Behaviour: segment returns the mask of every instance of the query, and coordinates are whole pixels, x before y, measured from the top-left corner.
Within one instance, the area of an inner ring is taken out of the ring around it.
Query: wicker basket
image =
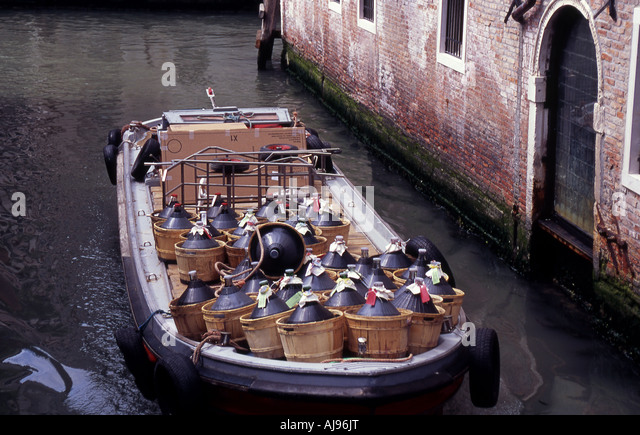
[[[451,313],[453,324],[454,326],[458,324],[459,320],[459,316],[465,294],[463,291],[456,288],[454,288],[456,295],[453,299],[453,303],[451,307]]]
[[[346,310],[345,314],[348,332],[348,338],[347,345],[350,352],[354,354],[358,354],[358,339],[362,337],[366,339],[366,349],[364,353],[364,357],[387,359],[401,358],[406,356],[408,352],[408,346],[409,328],[411,323],[412,311],[402,309],[398,309],[400,315],[390,316],[379,316],[369,317],[356,314],[357,309]]]
[[[206,324],[207,330],[217,330],[230,333],[230,339],[241,339],[245,338],[243,329],[240,321],[240,317],[253,311],[257,302],[246,306],[234,309],[221,311],[211,311],[210,309],[214,302],[214,300],[202,306],[202,315]]]
[[[422,353],[437,346],[445,313],[445,309],[437,305],[438,313],[413,313],[410,326],[408,343],[409,345],[409,352],[415,355]]]
[[[406,279],[400,277],[406,272],[407,268],[402,268],[396,270],[392,272],[392,279],[394,283],[398,286],[398,288],[402,286],[406,283]]]
[[[290,315],[293,309],[279,313],[255,319],[250,318],[251,313],[245,314],[240,317],[241,324],[250,349],[257,356],[263,358],[276,359],[285,357],[283,346],[276,326],[276,321],[281,318]]]
[[[228,265],[233,268],[237,267],[247,255],[247,250],[244,248],[237,248],[227,244],[225,248]]]
[[[276,325],[283,347],[286,359],[290,361],[307,362],[320,362],[332,359],[341,358],[344,346],[344,314],[337,310],[329,310],[335,315],[331,319],[315,322],[296,324],[287,324],[288,317],[283,317],[277,320]]]
[[[202,334],[207,333],[207,327],[202,314],[202,308],[204,305],[213,303],[215,300],[204,301],[196,304],[180,305],[176,305],[177,298],[172,300],[169,306],[170,312],[174,320],[178,332],[188,338],[200,342]]]
[[[189,282],[189,271],[196,270],[199,278],[206,282],[210,282],[217,281],[220,276],[215,267],[216,262],[226,262],[226,244],[223,242],[219,242],[219,246],[207,249],[189,249],[181,248],[184,242],[182,241],[175,244],[175,250],[176,260],[179,272],[179,277],[182,282]]]
[[[464,292],[458,289],[454,288],[455,295],[442,295],[443,303],[442,301],[441,305],[445,310],[445,316],[452,316],[452,322],[454,326],[458,324],[458,319],[464,297]]]
[[[318,241],[319,242],[313,244],[305,245],[306,248],[310,248],[313,255],[322,255],[326,253],[327,245],[327,240],[325,237],[321,236],[315,236],[315,237]]]
[[[340,225],[330,226],[314,226],[314,228],[317,228],[325,239],[330,241],[335,240],[335,236],[341,235],[343,238],[345,244],[348,244],[349,233],[350,229],[350,221],[346,219],[342,218],[341,221],[342,223]]]
[[[181,236],[184,232],[189,230],[183,229],[167,229],[160,227],[161,224],[156,222],[153,226],[154,235],[156,244],[156,248],[159,258],[162,260],[171,262],[176,261],[175,244],[182,241]]]

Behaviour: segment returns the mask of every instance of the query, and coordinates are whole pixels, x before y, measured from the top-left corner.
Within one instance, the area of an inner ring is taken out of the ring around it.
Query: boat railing
[[[181,203],[187,208],[191,208],[198,212],[208,209],[218,195],[225,195],[229,208],[242,208],[259,207],[269,195],[276,193],[282,197],[286,194],[305,195],[310,196],[322,188],[324,177],[342,177],[342,174],[326,171],[330,156],[341,151],[335,148],[326,148],[318,150],[238,151],[234,151],[217,146],[209,146],[187,157],[166,162],[156,162],[152,164],[159,168],[162,190],[163,206],[171,195],[177,195]]]

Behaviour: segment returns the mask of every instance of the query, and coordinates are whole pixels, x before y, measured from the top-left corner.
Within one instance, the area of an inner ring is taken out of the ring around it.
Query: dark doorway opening
[[[541,213],[533,234],[532,255],[537,270],[566,284],[584,286],[591,282],[593,266],[592,261],[594,218],[595,149],[596,133],[593,127],[594,106],[597,100],[598,82],[597,61],[594,42],[588,22],[580,12],[570,6],[559,10],[554,20],[547,83],[548,134],[545,161],[544,195],[539,205]]]

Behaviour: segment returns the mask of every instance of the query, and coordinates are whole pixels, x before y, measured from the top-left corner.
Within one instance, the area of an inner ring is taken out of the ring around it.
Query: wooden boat
[[[134,326],[116,331],[115,335],[126,364],[145,397],[158,401],[164,414],[187,414],[209,410],[245,414],[357,414],[388,413],[406,414],[439,412],[444,402],[455,394],[469,372],[472,402],[477,406],[493,407],[498,399],[499,359],[497,335],[490,329],[473,327],[461,309],[455,322],[445,319],[436,346],[420,354],[386,358],[350,353],[346,345],[342,357],[310,362],[256,356],[243,339],[229,340],[227,331],[212,328],[200,337],[189,337],[178,331],[177,320],[171,314],[170,305],[186,288],[174,262],[160,259],[154,234],[154,213],[166,206],[171,195],[177,195],[185,208],[196,215],[210,206],[212,198],[222,193],[231,208],[241,213],[257,209],[265,200],[270,190],[291,195],[313,186],[350,227],[344,239],[351,253],[357,254],[365,246],[373,257],[382,253],[396,233],[378,216],[365,199],[330,159],[338,149],[314,146],[319,139],[285,109],[221,107],[213,105],[212,109],[167,111],[159,119],[130,123],[120,131],[111,131],[104,152],[112,182],[117,185],[121,254]],[[251,260],[273,256],[259,242]],[[286,225],[272,221],[257,226],[267,232],[265,225]],[[268,271],[274,275],[278,270],[277,261]],[[210,285],[217,289],[222,283],[214,281]]]

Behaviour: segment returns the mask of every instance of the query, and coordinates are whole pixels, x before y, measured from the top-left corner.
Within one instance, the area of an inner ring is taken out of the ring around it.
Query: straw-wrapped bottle
[[[323,257],[321,263],[324,267],[331,269],[345,269],[350,264],[356,263],[355,258],[350,254],[342,236],[338,234],[335,238],[334,242],[330,244],[329,250]]]
[[[408,256],[404,252],[403,245],[399,237],[393,237],[387,246],[384,253],[380,255],[380,266],[384,269],[391,269],[395,270],[397,269],[408,268],[412,263]]]

